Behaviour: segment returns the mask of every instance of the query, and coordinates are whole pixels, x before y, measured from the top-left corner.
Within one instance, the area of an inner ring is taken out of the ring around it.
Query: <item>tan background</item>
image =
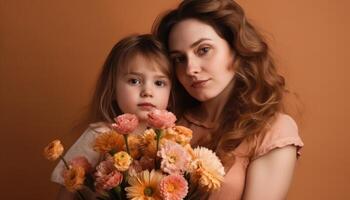
[[[127,34],[148,32],[153,21],[160,12],[177,4],[178,0],[131,0],[127,1],[117,0],[94,1],[90,0],[66,1],[33,0],[29,1],[9,0],[0,0],[0,120],[1,124],[0,179],[0,199],[54,199],[58,186],[49,181],[50,173],[56,163],[50,163],[41,156],[42,148],[54,138],[61,138],[67,147],[79,136],[80,132],[72,131],[72,127],[80,116],[89,100],[97,75],[107,54],[115,42]],[[345,128],[349,120],[349,84],[345,77],[350,71],[346,67],[350,64],[348,52],[349,42],[349,1],[345,0],[296,0],[292,1],[276,0],[240,0],[241,5],[245,8],[250,18],[265,31],[273,48],[278,63],[287,78],[288,84],[291,90],[297,92],[303,105],[303,116],[300,121],[300,133],[306,145],[301,158],[298,163],[294,180],[288,199],[350,199],[350,189],[349,156],[345,156],[350,150],[346,143],[350,138]]]

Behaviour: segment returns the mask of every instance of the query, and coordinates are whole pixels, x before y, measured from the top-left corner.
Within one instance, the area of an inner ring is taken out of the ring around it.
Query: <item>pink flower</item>
[[[175,126],[176,117],[173,113],[166,111],[168,110],[163,110],[153,109],[148,115],[148,124],[152,127],[158,129],[163,129],[170,128]]]
[[[109,190],[117,186],[121,183],[123,179],[123,175],[115,169],[113,162],[114,161],[108,160],[107,161],[103,161],[96,167],[97,171],[95,173],[96,180],[95,183],[96,189],[98,192],[102,192],[104,190]]]
[[[188,192],[188,184],[184,177],[180,175],[177,175],[173,174],[175,175],[170,175],[163,178],[160,183],[160,189],[161,195],[164,200],[180,200],[184,199]]]
[[[166,141],[166,142],[162,147],[158,153],[158,157],[159,155],[162,159],[161,164],[161,169],[165,172],[171,174],[181,174],[185,171],[189,169],[191,158],[187,151],[179,144],[176,143],[172,141]]]
[[[121,134],[127,134],[131,133],[137,128],[138,124],[138,119],[136,115],[127,113],[127,114],[120,115],[114,119],[116,123],[114,123],[112,124],[112,128],[117,132]]]
[[[87,161],[86,157],[82,156],[80,156],[73,158],[69,163],[69,165],[75,166],[79,166],[83,168],[87,173],[91,171],[92,171],[92,167],[88,160]]]

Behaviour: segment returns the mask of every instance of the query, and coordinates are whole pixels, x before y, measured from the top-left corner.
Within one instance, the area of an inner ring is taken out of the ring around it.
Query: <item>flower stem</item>
[[[85,199],[81,192],[79,191],[76,192],[78,193],[80,198],[83,200],[85,200]]]
[[[123,134],[125,143],[126,147],[126,150],[129,155],[131,155],[130,152],[128,144],[128,138],[127,140],[128,136],[129,135],[124,135]]]
[[[60,158],[63,162],[66,168],[69,169],[69,165],[68,164],[62,155],[61,157],[60,155]]]
[[[157,167],[158,162],[157,161],[157,153],[159,149],[159,145],[161,134],[161,132],[162,134],[161,129],[157,129],[155,130],[156,134],[156,152],[154,161],[155,163],[155,169],[159,169]]]

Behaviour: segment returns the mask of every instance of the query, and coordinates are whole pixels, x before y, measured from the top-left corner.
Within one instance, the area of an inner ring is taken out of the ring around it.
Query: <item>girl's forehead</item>
[[[127,58],[119,67],[119,72],[121,72],[121,74],[127,74],[132,72],[145,73],[153,73],[165,76],[168,76],[170,70],[168,64],[167,66],[166,62],[161,62],[161,59],[156,59],[156,56],[150,57],[143,55],[138,53],[134,55]]]

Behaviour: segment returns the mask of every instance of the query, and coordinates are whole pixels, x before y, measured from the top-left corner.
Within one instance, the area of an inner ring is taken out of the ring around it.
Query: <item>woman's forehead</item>
[[[171,30],[169,36],[169,48],[171,51],[174,50],[179,50],[189,48],[196,42],[200,40],[206,39],[207,40],[212,40],[214,41],[220,37],[216,32],[214,28],[206,23],[203,22],[196,19],[187,19],[182,21],[175,25],[174,26]]]

